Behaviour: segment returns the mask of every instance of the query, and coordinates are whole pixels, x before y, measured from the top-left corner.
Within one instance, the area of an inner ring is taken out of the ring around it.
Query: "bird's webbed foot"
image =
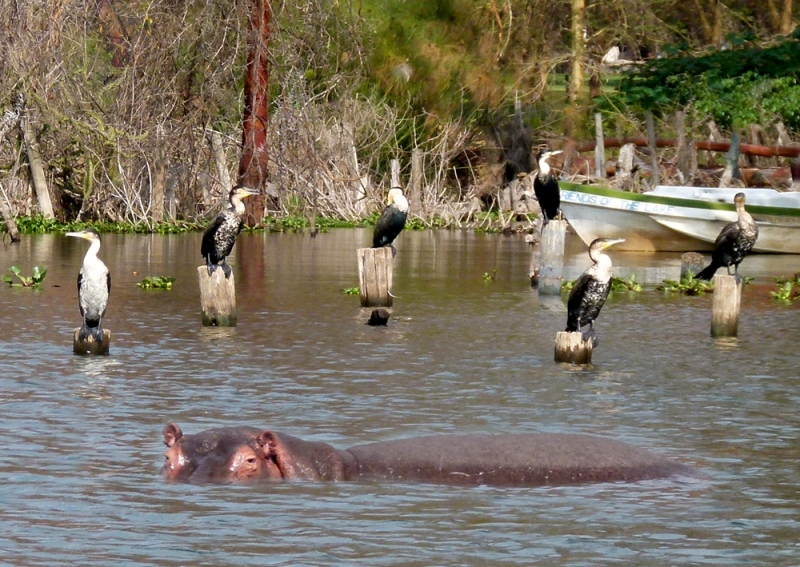
[[[733,275],[734,275],[734,279],[736,284],[739,285],[743,284],[744,280],[742,276],[736,271]]]
[[[390,244],[390,247],[392,252],[392,256],[393,258],[395,257],[397,253],[397,249],[392,245],[394,244]]]
[[[209,261],[207,261],[207,269],[209,277],[211,277],[217,267],[218,266],[214,264]]]
[[[219,266],[222,269],[226,279],[230,279],[231,273],[232,275],[232,270],[230,266],[225,263],[224,263]]]
[[[593,349],[597,345],[599,341],[596,333],[591,325],[590,325],[588,329],[582,332],[582,340],[585,342],[592,341],[592,345]]]

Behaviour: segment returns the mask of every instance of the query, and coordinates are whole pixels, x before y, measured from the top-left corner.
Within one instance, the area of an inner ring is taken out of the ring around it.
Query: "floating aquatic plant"
[[[10,271],[19,281],[15,281],[12,277],[7,274],[2,276],[2,281],[3,281],[13,287],[22,287],[39,288],[41,285],[47,273],[47,269],[36,266],[34,267],[32,276],[28,277],[21,275],[21,269],[17,266],[11,266]]]
[[[171,290],[175,278],[163,276],[148,276],[141,282],[139,282],[135,285],[144,289],[162,289]]]

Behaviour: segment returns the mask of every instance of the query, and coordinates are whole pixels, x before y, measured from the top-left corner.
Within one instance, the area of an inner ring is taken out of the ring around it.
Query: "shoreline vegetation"
[[[211,220],[163,222],[154,224],[100,221],[73,221],[63,222],[56,219],[47,219],[40,215],[22,216],[15,219],[19,233],[25,235],[59,233],[79,230],[90,227],[101,233],[134,234],[180,234],[203,231]],[[500,217],[496,212],[477,212],[469,222],[458,222],[438,216],[425,220],[418,218],[409,218],[404,230],[449,229],[461,229],[489,233],[511,232],[523,233],[534,232],[536,215],[519,213],[515,218],[501,226]],[[257,226],[245,226],[244,231],[255,232],[301,232],[315,230],[322,232],[342,228],[372,228],[376,223],[380,215],[376,212],[366,217],[356,220],[329,218],[315,218],[314,228],[308,217],[289,215],[283,217],[273,216],[264,217]],[[4,238],[9,234],[1,227]]]

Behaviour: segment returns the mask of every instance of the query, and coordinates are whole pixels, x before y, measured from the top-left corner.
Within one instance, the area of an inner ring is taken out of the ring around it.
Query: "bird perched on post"
[[[543,227],[560,213],[560,191],[558,181],[553,173],[547,159],[553,156],[562,153],[562,150],[552,151],[543,150],[537,157],[539,171],[534,180],[534,192],[539,203],[543,217]]]
[[[602,253],[602,251],[616,244],[624,242],[624,239],[612,239],[598,238],[591,243],[589,249],[589,255],[593,263],[575,282],[568,299],[568,315],[566,331],[571,332],[580,331],[583,326],[589,324],[589,331],[583,334],[583,341],[593,338],[596,344],[596,336],[593,329],[593,324],[605,302],[609,294],[612,274],[612,263],[608,255]]]
[[[384,209],[375,227],[373,237],[373,248],[378,248],[390,245],[404,228],[406,222],[409,209],[409,205],[407,200],[403,193],[402,189],[397,187],[390,189],[387,198],[387,205]],[[392,245],[392,247],[393,254],[396,251]]]
[[[103,331],[100,323],[106,312],[111,286],[111,276],[106,266],[97,256],[101,246],[100,236],[95,229],[88,228],[77,232],[67,232],[66,236],[81,238],[90,242],[90,246],[85,256],[77,281],[80,311],[83,318],[83,323],[79,331],[79,340],[84,341],[91,335],[98,344],[103,341]]]
[[[757,225],[753,218],[745,209],[746,195],[742,192],[738,192],[734,198],[738,220],[724,226],[715,241],[711,263],[697,274],[696,279],[710,280],[719,268],[725,266],[730,276],[730,266],[734,265],[734,274],[738,281],[740,277],[738,273],[738,266],[747,254],[751,252],[757,239],[759,230]]]
[[[229,194],[230,207],[219,213],[214,220],[204,232],[201,247],[201,255],[205,258],[209,276],[211,276],[217,267],[221,267],[227,279],[231,276],[231,268],[226,262],[226,257],[231,253],[237,237],[244,224],[245,205],[243,201],[246,197],[258,195],[258,191],[239,185],[231,190]]]

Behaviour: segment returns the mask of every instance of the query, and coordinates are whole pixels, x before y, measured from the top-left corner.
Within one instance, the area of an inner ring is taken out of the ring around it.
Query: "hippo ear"
[[[183,435],[181,429],[176,423],[170,423],[165,426],[163,430],[164,442],[168,447],[171,447],[181,439]]]
[[[273,432],[269,430],[264,430],[259,435],[257,439],[258,444],[263,453],[264,458],[275,456],[278,451],[278,445],[279,443],[277,435]]]

